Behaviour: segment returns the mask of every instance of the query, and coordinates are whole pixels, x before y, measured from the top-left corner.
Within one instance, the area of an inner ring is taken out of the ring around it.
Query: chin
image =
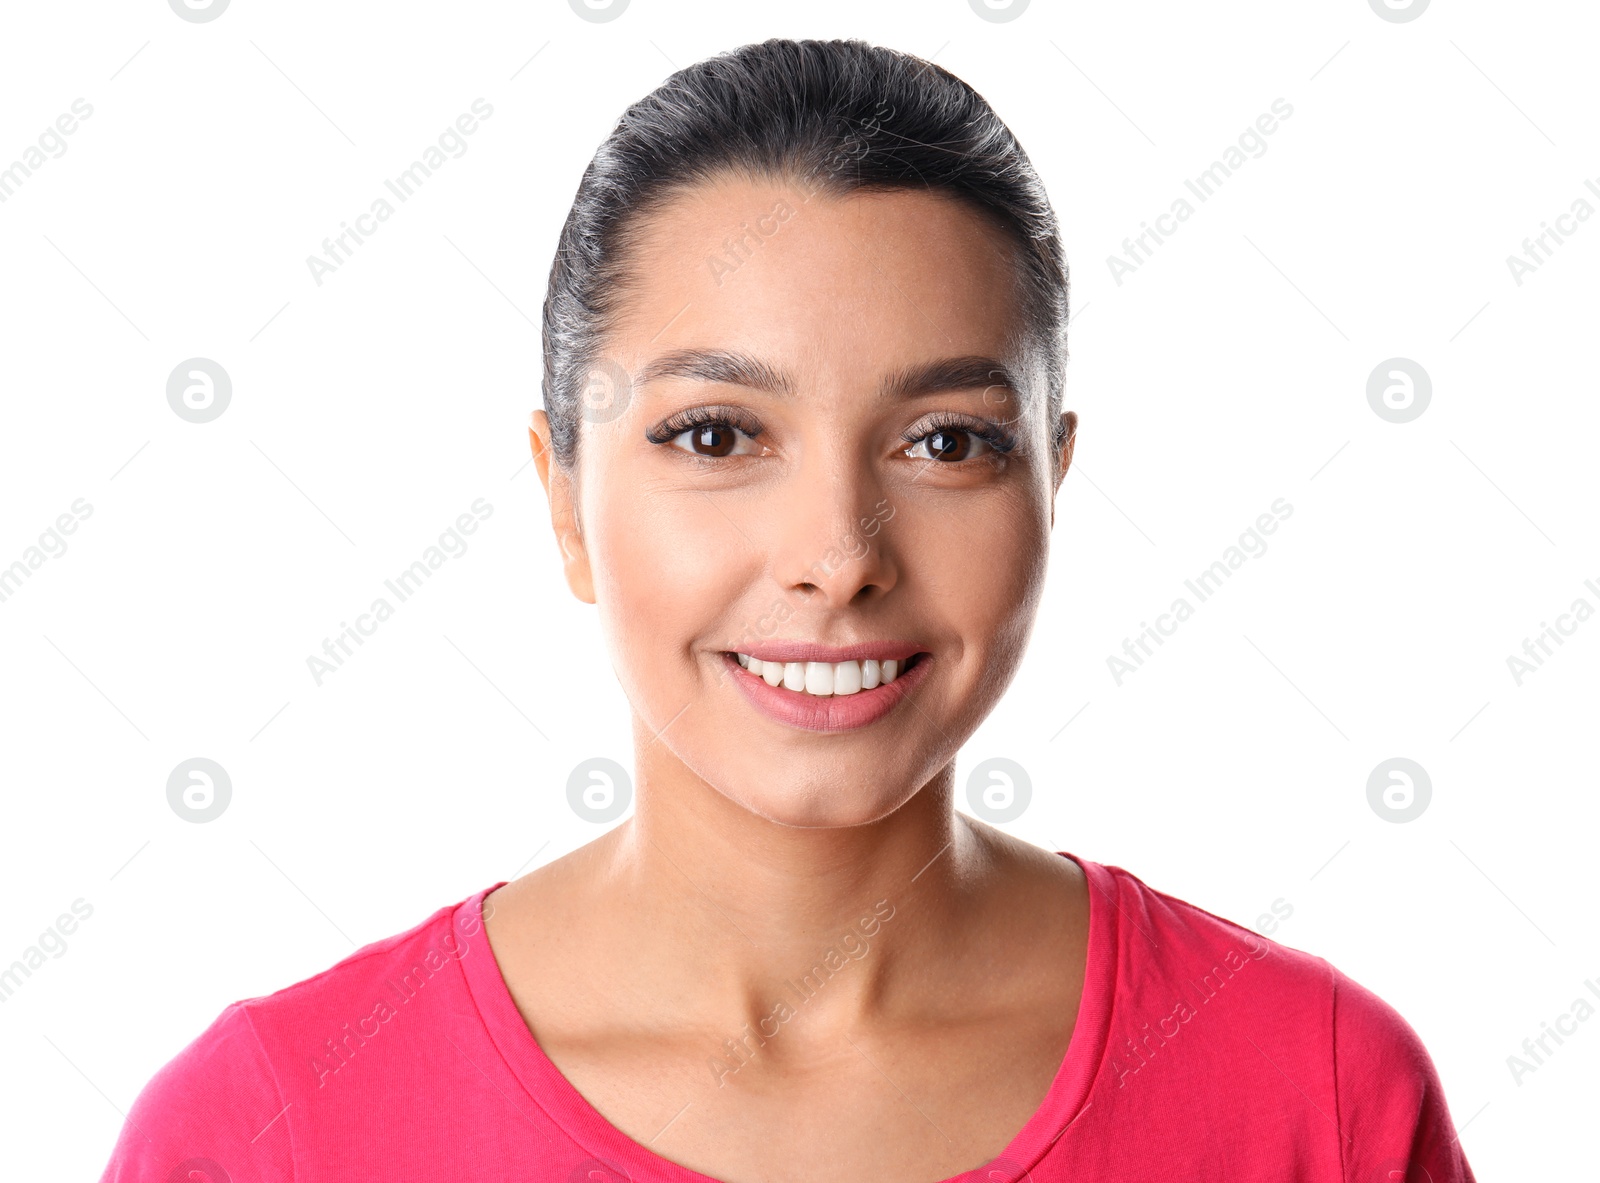
[[[797,828],[839,828],[868,825],[881,820],[902,806],[915,791],[910,789],[891,795],[881,783],[868,788],[841,787],[836,779],[823,786],[790,786],[774,792],[770,786],[750,792],[723,790],[730,800],[751,812],[776,824]]]

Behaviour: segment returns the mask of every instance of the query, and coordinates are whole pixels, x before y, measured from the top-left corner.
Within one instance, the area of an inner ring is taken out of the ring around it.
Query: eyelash
[[[951,412],[935,412],[924,425],[923,430],[908,432],[902,435],[902,440],[912,446],[936,434],[946,431],[963,431],[983,440],[998,454],[1005,455],[1013,451],[1016,446],[1016,439],[1002,428],[982,420]],[[957,464],[966,463],[958,460]]]
[[[764,428],[741,409],[730,407],[698,407],[679,412],[646,432],[646,439],[653,444],[669,445],[684,433],[702,427],[732,427],[752,439],[758,439]],[[983,440],[996,454],[1007,455],[1015,449],[1017,441],[1012,435],[996,425],[957,413],[939,411],[923,424],[922,429],[905,432],[900,439],[910,447],[942,432],[961,431]],[[686,452],[702,460],[725,459]],[[953,462],[958,465],[968,461]]]
[[[738,408],[713,406],[692,408],[675,414],[646,432],[647,441],[656,444],[669,444],[684,433],[693,429],[707,426],[734,427],[753,439],[758,438],[763,430],[759,423]],[[696,456],[700,459],[717,459],[712,457]]]

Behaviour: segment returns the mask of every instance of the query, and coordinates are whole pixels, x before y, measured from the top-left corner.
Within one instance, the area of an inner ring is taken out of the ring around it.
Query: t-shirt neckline
[[[529,1099],[586,1154],[636,1180],[650,1179],[668,1183],[725,1183],[661,1156],[612,1125],[566,1078],[544,1052],[518,1010],[487,939],[482,940],[483,957],[462,957],[461,964],[474,1002],[491,1041]],[[1066,1053],[1041,1104],[992,1163],[1014,1168],[1018,1173],[1030,1171],[1087,1108],[1086,1100],[1103,1054],[1114,989],[1117,951],[1115,885],[1103,865],[1057,850],[1084,870],[1089,894],[1089,924],[1083,992]],[[458,905],[457,910],[481,915],[483,898],[505,884],[501,881],[486,887]],[[971,1170],[934,1183],[966,1183]]]

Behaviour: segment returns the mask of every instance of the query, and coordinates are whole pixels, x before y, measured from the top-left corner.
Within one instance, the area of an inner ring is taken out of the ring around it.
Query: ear
[[[1073,456],[1076,435],[1078,427],[1078,418],[1075,412],[1067,411],[1062,414],[1064,438],[1057,456],[1057,464],[1051,506],[1051,524],[1054,525],[1055,515],[1055,496],[1070,466]]]
[[[595,604],[591,569],[578,518],[573,478],[558,464],[552,463],[551,429],[546,411],[538,410],[531,415],[529,432],[534,464],[549,501],[552,527],[561,549],[565,577],[571,591],[582,602]]]

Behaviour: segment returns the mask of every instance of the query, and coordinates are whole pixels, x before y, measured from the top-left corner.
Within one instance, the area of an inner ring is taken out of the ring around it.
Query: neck
[[[953,811],[953,767],[947,766],[908,802],[882,819],[863,825],[803,828],[779,824],[753,814],[696,778],[664,785],[641,760],[635,814],[596,845],[594,914],[610,916],[617,948],[641,982],[654,982],[657,996],[671,999],[671,1021],[690,1027],[774,1032],[779,1003],[805,1015],[803,1024],[781,1023],[823,1041],[897,1011],[912,1010],[952,968],[949,950],[974,945],[999,901],[996,845],[990,836]]]

